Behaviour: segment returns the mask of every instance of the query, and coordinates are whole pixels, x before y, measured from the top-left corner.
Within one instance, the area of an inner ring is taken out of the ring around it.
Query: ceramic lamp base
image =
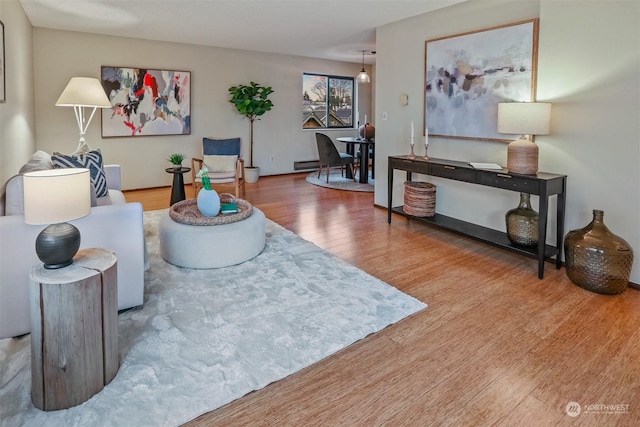
[[[58,269],[69,265],[73,263],[73,258],[79,250],[81,238],[79,230],[74,226],[68,223],[51,224],[40,232],[36,240],[36,252],[38,257],[44,264],[44,268],[49,269]]]
[[[507,162],[507,170],[511,173],[534,175],[538,172],[538,146],[534,143],[523,137],[512,142],[508,145]]]

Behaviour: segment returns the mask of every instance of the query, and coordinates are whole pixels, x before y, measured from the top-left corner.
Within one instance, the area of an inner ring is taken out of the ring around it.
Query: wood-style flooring
[[[556,270],[554,264],[546,263],[544,280],[537,279],[537,261],[395,215],[388,225],[386,210],[373,206],[373,194],[340,191],[313,186],[305,181],[305,173],[260,178],[257,184],[247,184],[245,198],[263,211],[270,219],[376,277],[427,303],[428,308],[387,328],[302,371],[191,421],[188,426],[562,426],[640,426],[640,291],[629,289],[617,296],[599,295],[579,288],[567,279],[564,269]],[[128,201],[141,201],[147,211],[169,207],[170,188],[126,191]],[[582,411],[577,417],[567,416],[566,407],[571,402],[580,403]],[[193,197],[192,188],[186,185],[187,198]]]

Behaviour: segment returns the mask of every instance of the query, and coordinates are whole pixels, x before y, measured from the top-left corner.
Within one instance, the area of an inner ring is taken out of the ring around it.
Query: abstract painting
[[[102,109],[102,137],[109,137],[173,135],[187,135],[191,134],[190,117],[190,95],[191,79],[190,72],[182,71],[173,71],[101,66],[101,83],[112,104],[112,109]]]
[[[497,131],[497,105],[501,102],[534,100],[536,75],[538,18],[512,24],[425,41],[425,127],[430,135],[449,138],[500,141],[511,141]]]

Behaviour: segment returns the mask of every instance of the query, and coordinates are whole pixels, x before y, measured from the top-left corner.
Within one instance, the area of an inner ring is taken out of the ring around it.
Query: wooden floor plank
[[[366,426],[377,425],[422,426],[548,426],[561,425],[640,426],[640,294],[632,288],[617,296],[598,295],[579,288],[551,263],[546,263],[544,280],[537,279],[537,261],[393,214],[392,224],[388,224],[386,210],[373,206],[373,195],[322,188],[307,183],[304,174],[261,177],[258,183],[247,185],[245,198],[262,210],[268,218],[368,273],[427,303],[429,307],[303,370],[189,422],[187,426]],[[170,188],[126,191],[128,201],[142,201],[145,210],[168,208]],[[582,414],[572,419],[566,413],[566,404],[573,400],[583,404],[629,404],[626,414]],[[193,190],[187,185],[186,194],[190,198]]]
[[[545,404],[528,395],[520,404],[506,412],[505,416],[500,420],[492,425],[496,427],[520,427],[543,426],[549,426],[566,425],[571,421],[567,415],[559,413],[546,406]]]

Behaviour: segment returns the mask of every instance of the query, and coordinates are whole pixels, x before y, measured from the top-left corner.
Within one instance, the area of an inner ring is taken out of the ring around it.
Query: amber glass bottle
[[[617,294],[623,292],[628,286],[633,260],[633,250],[625,240],[611,232],[603,222],[604,211],[594,209],[592,222],[582,229],[570,231],[565,238],[564,245],[567,276],[576,284],[588,290],[604,294]]]

